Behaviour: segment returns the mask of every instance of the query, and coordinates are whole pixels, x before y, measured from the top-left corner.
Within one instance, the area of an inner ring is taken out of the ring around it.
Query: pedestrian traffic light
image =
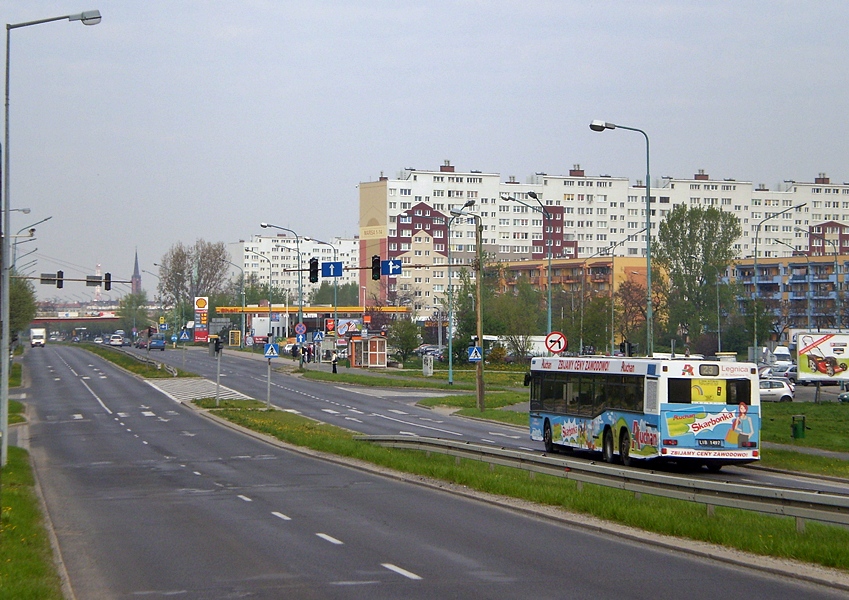
[[[63,279],[64,275],[64,271],[58,270],[56,276],[56,287],[59,288],[63,288],[64,283]]]
[[[381,275],[381,257],[378,255],[372,255],[372,265],[371,269],[372,271],[372,280],[379,280]]]
[[[309,261],[309,280],[312,284],[318,282],[319,277],[318,273],[319,267],[319,262],[318,258],[312,257]]]
[[[105,273],[104,278],[104,288],[107,292],[111,290],[111,273]]]

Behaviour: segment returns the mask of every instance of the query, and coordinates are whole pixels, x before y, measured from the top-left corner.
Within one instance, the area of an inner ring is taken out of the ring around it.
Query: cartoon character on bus
[[[736,433],[738,447],[743,447],[749,441],[750,437],[754,435],[754,426],[751,418],[748,414],[748,407],[745,403],[741,402],[738,407],[736,416],[732,422],[731,431]]]

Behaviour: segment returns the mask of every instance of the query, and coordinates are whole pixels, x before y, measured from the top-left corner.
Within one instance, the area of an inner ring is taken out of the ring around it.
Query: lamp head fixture
[[[532,191],[527,192],[528,196],[535,200],[538,200],[538,196],[535,191],[530,190]]]
[[[80,21],[87,26],[92,26],[100,23],[102,18],[100,11],[95,9],[95,10],[86,11],[78,14],[68,16],[68,21]]]
[[[615,124],[599,120],[593,120],[589,126],[591,130],[598,132],[604,131],[606,129],[615,129],[616,125]]]
[[[268,227],[268,223],[264,222],[260,223],[260,225],[262,228],[266,228]]]

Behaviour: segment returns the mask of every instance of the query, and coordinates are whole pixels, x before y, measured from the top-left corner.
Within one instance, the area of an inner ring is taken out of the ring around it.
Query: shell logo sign
[[[204,343],[208,342],[208,297],[195,297],[194,300],[195,325],[194,336],[194,341]]]

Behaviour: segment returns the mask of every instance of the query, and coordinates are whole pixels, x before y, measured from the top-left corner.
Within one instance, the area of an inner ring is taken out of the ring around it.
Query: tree
[[[420,344],[419,328],[414,322],[406,319],[397,319],[389,326],[387,334],[387,341],[388,345],[396,349],[396,354],[403,363]]]
[[[359,291],[359,286],[355,283],[349,283],[337,286],[336,295],[337,306],[357,306],[360,304]],[[332,282],[323,281],[319,288],[313,290],[310,295],[308,302],[311,305],[333,305],[334,299],[334,287]]]
[[[32,283],[28,280],[15,277],[15,272],[11,270],[9,291],[10,338],[12,340],[16,339],[17,333],[26,329],[35,317],[37,310],[37,305],[35,292]]]
[[[736,256],[732,245],[743,233],[737,216],[711,207],[679,205],[658,225],[657,241],[654,247],[654,260],[666,273],[669,279],[668,312],[668,331],[672,334],[683,332],[685,343],[687,335],[696,337],[703,334],[715,313],[715,286],[720,285],[718,274],[724,271]]]
[[[116,313],[120,320],[120,328],[126,331],[134,332],[138,328],[143,328],[149,326],[149,318],[146,306],[148,303],[146,292],[142,291],[140,293],[134,294],[126,294],[119,302],[117,313]]]
[[[209,296],[223,291],[227,280],[228,264],[227,266],[228,255],[223,242],[210,243],[199,238],[192,247],[185,246],[180,242],[172,246],[160,261],[160,281],[158,289],[161,294],[173,297],[177,305],[193,306],[194,296]]]

